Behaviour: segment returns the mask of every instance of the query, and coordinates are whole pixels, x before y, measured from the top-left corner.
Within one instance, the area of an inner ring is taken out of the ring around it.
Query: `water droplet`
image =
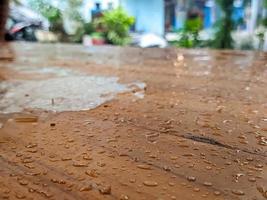
[[[36,149],[30,149],[28,150],[27,151],[27,152],[32,153],[37,153],[39,151]]]
[[[8,194],[11,192],[10,189],[6,188],[5,187],[2,191],[3,193]]]
[[[188,175],[187,180],[192,182],[196,181],[196,178],[193,176],[189,176]]]
[[[28,185],[28,181],[26,180],[21,180],[20,179],[19,184],[24,186],[27,185]]]
[[[31,143],[27,145],[26,148],[32,148],[37,147],[37,144],[35,143]]]
[[[103,154],[107,151],[104,150],[100,150],[99,152],[98,150],[98,154]]]
[[[170,186],[174,186],[176,184],[172,182],[168,182],[169,187]]]
[[[12,173],[8,175],[11,177],[13,177],[18,176],[16,174]]]
[[[248,161],[252,161],[255,160],[251,157],[247,157],[246,160]]]
[[[111,186],[107,185],[105,186],[98,187],[100,188],[98,189],[100,193],[104,195],[108,195],[111,194]]]
[[[120,200],[129,200],[129,197],[126,195],[121,195],[120,198]]]
[[[26,159],[28,158],[24,159],[23,158],[22,163],[26,163],[25,164],[34,162],[34,160],[32,159]]]
[[[239,196],[246,194],[241,190],[232,190],[232,193],[236,195],[241,195]]]
[[[94,169],[90,170],[87,170],[85,173],[89,176],[93,177],[94,178],[98,177],[98,174],[96,170]]]
[[[80,192],[83,192],[92,190],[92,186],[90,185],[86,186],[84,186],[79,189]]]
[[[84,162],[81,162],[75,161],[73,164],[74,167],[88,167],[88,164]]]
[[[136,179],[130,179],[129,182],[131,183],[135,183],[136,181]]]
[[[41,174],[41,172],[25,172],[25,175],[33,176],[37,176]]]
[[[25,199],[26,197],[24,194],[18,193],[16,195],[17,200],[18,199]]]
[[[204,182],[203,184],[206,186],[210,187],[211,185],[212,187],[212,183],[210,182]]]
[[[142,183],[146,186],[150,187],[154,187],[158,186],[158,183],[154,181],[145,181]]]
[[[183,154],[183,156],[188,157],[193,157],[195,155],[191,153],[185,153],[187,154]]]
[[[233,162],[228,161],[224,164],[229,165],[233,164],[231,163]]]
[[[256,164],[255,167],[258,168],[263,168],[263,165],[261,164]]]
[[[74,139],[68,139],[67,142],[70,143],[74,142]]]
[[[51,179],[51,182],[61,184],[66,184],[66,181],[63,180]]]
[[[169,166],[165,166],[162,168],[166,171],[171,171],[171,168]]]
[[[102,167],[106,166],[106,164],[102,162],[97,162],[97,166]]]
[[[182,148],[189,148],[189,145],[185,144],[179,144],[178,146]]]
[[[35,191],[35,189],[31,188],[30,188],[27,190],[31,193],[34,193]]]
[[[210,166],[206,166],[207,171],[208,170],[211,170],[213,168]]]
[[[151,170],[151,167],[147,165],[144,165],[140,164],[142,165],[137,165],[137,169],[138,168],[146,170]]]
[[[85,160],[92,160],[92,158],[90,156],[86,155],[84,155],[83,158]]]
[[[66,157],[62,157],[61,160],[63,161],[67,161],[72,160],[72,158],[67,156]]]
[[[175,156],[171,156],[171,158],[169,159],[173,160],[177,160],[179,158]]]
[[[256,182],[256,179],[254,177],[250,177],[247,179],[251,182]]]
[[[49,193],[46,191],[38,191],[38,193],[39,193],[47,198],[50,198],[54,195],[50,193]]]
[[[9,199],[9,194],[3,194],[2,197],[4,199]]]

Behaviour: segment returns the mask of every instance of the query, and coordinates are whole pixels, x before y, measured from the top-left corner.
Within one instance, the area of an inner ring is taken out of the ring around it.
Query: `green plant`
[[[263,50],[264,46],[265,38],[265,34],[267,33],[267,29],[263,26],[259,26],[256,30],[256,36],[258,37],[259,41],[259,50]]]
[[[97,39],[103,39],[104,37],[102,33],[98,32],[95,32],[90,35],[92,37],[90,38]]]
[[[182,29],[180,33],[181,35],[181,37],[179,41],[178,42],[178,46],[188,48],[192,48],[198,46],[199,42],[198,38],[199,34],[199,32],[202,28],[203,24],[201,18],[197,17],[198,18],[190,19],[186,20],[185,24],[184,29]]]
[[[118,8],[113,10],[105,12],[101,18],[96,20],[96,24],[101,26],[102,28],[103,26],[103,31],[106,38],[109,43],[117,45],[125,45],[129,43],[130,41],[129,32],[130,28],[134,23],[134,18],[130,16],[121,8]]]
[[[73,34],[75,35],[71,37],[71,41],[80,43],[81,42],[84,35],[88,35],[92,34],[95,30],[93,23],[89,22],[88,23],[84,22],[82,22],[82,25],[77,29],[75,34]]]
[[[233,47],[233,40],[231,34],[232,31],[234,27],[234,24],[232,20],[233,8],[233,6],[234,0],[217,0],[217,1],[221,8],[223,12],[223,15],[219,21],[217,22],[215,28],[216,26],[217,31],[215,37],[215,39],[212,46],[219,49],[232,49]]]

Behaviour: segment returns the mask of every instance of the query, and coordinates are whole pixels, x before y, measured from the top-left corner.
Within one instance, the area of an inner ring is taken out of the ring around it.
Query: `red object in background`
[[[104,45],[105,44],[105,40],[101,38],[92,38],[92,44],[95,45]]]

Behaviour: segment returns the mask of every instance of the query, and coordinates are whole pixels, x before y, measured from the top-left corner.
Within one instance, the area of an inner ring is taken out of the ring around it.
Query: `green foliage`
[[[181,37],[179,41],[178,42],[178,46],[182,47],[189,48],[197,47],[199,43],[198,36],[199,36],[199,32],[202,28],[203,24],[201,18],[198,17],[194,19],[188,19],[185,23],[184,29],[179,33],[181,33]]]
[[[11,0],[11,2],[17,5],[21,5],[21,1],[19,0]]]
[[[233,6],[234,0],[217,0],[217,1],[221,8],[223,12],[223,16],[222,16],[221,20],[219,20],[216,26],[217,32],[215,36],[215,40],[213,42],[213,47],[221,49],[232,49],[233,47],[233,40],[231,34],[232,31],[234,27],[234,24],[231,17],[232,17],[233,11]]]
[[[91,38],[96,39],[104,39],[104,37],[102,33],[98,32],[95,32],[91,34]]]
[[[82,5],[83,0],[63,0],[67,3],[67,7],[64,10],[64,14],[66,13],[67,15],[70,19],[75,21],[81,24],[83,24],[84,23],[80,13],[79,10],[79,9]]]
[[[49,22],[53,23],[58,21],[61,20],[61,13],[59,9],[53,6],[48,2],[50,1],[44,0],[31,0],[30,3],[31,7],[37,11],[42,15],[45,17],[49,20]]]
[[[82,5],[83,1],[84,0],[67,0],[67,4],[68,3],[70,7],[75,8],[76,8]]]
[[[118,8],[104,13],[103,17],[102,17],[96,21],[97,24],[101,24],[104,30],[104,33],[108,42],[112,44],[119,45],[125,45],[129,43],[130,41],[129,32],[130,28],[134,23],[134,18],[130,16],[128,16],[126,12],[121,8]]]
[[[84,35],[88,35],[92,34],[95,30],[93,23],[89,22],[91,23],[87,23],[83,22],[82,24],[83,25],[79,27],[74,35],[71,39],[71,41],[76,42],[82,42],[82,39]]]
[[[266,27],[267,27],[267,16],[264,16],[266,17],[261,20],[261,24]],[[267,10],[267,0],[264,0],[263,4],[264,3],[263,5],[265,10],[266,10]],[[267,11],[265,11],[265,12],[266,12]]]
[[[198,17],[194,19],[188,19],[185,24],[185,31],[188,31],[194,34],[198,34],[201,29],[202,29],[203,25],[202,21],[200,17]]]
[[[49,0],[30,0],[30,4],[32,8],[38,12],[46,18],[47,18],[50,23],[50,27],[51,31],[60,32],[64,32],[63,25],[62,13],[61,12],[58,8],[55,7],[50,4]]]

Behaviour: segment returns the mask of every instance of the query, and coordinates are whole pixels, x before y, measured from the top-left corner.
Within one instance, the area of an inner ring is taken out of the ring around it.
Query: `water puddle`
[[[94,76],[86,75],[79,75],[82,73],[58,67],[45,68],[21,67],[19,71],[25,73],[54,74],[53,78],[42,80],[27,80],[5,81],[0,83],[0,91],[6,91],[1,95],[0,102],[0,112],[5,113],[12,113],[30,109],[39,109],[59,112],[66,111],[76,111],[93,109],[105,102],[111,100],[116,97],[117,94],[127,92],[132,92],[135,98],[144,98],[144,90],[146,86],[144,83],[138,82],[127,84],[118,83],[119,78],[115,77]]]
[[[36,73],[39,74],[50,74],[59,77],[71,76],[76,75],[80,75],[82,74],[78,72],[67,68],[65,68],[54,66],[49,67],[49,66],[42,67],[26,66],[14,66],[13,69],[14,69],[21,72],[28,74]]]

